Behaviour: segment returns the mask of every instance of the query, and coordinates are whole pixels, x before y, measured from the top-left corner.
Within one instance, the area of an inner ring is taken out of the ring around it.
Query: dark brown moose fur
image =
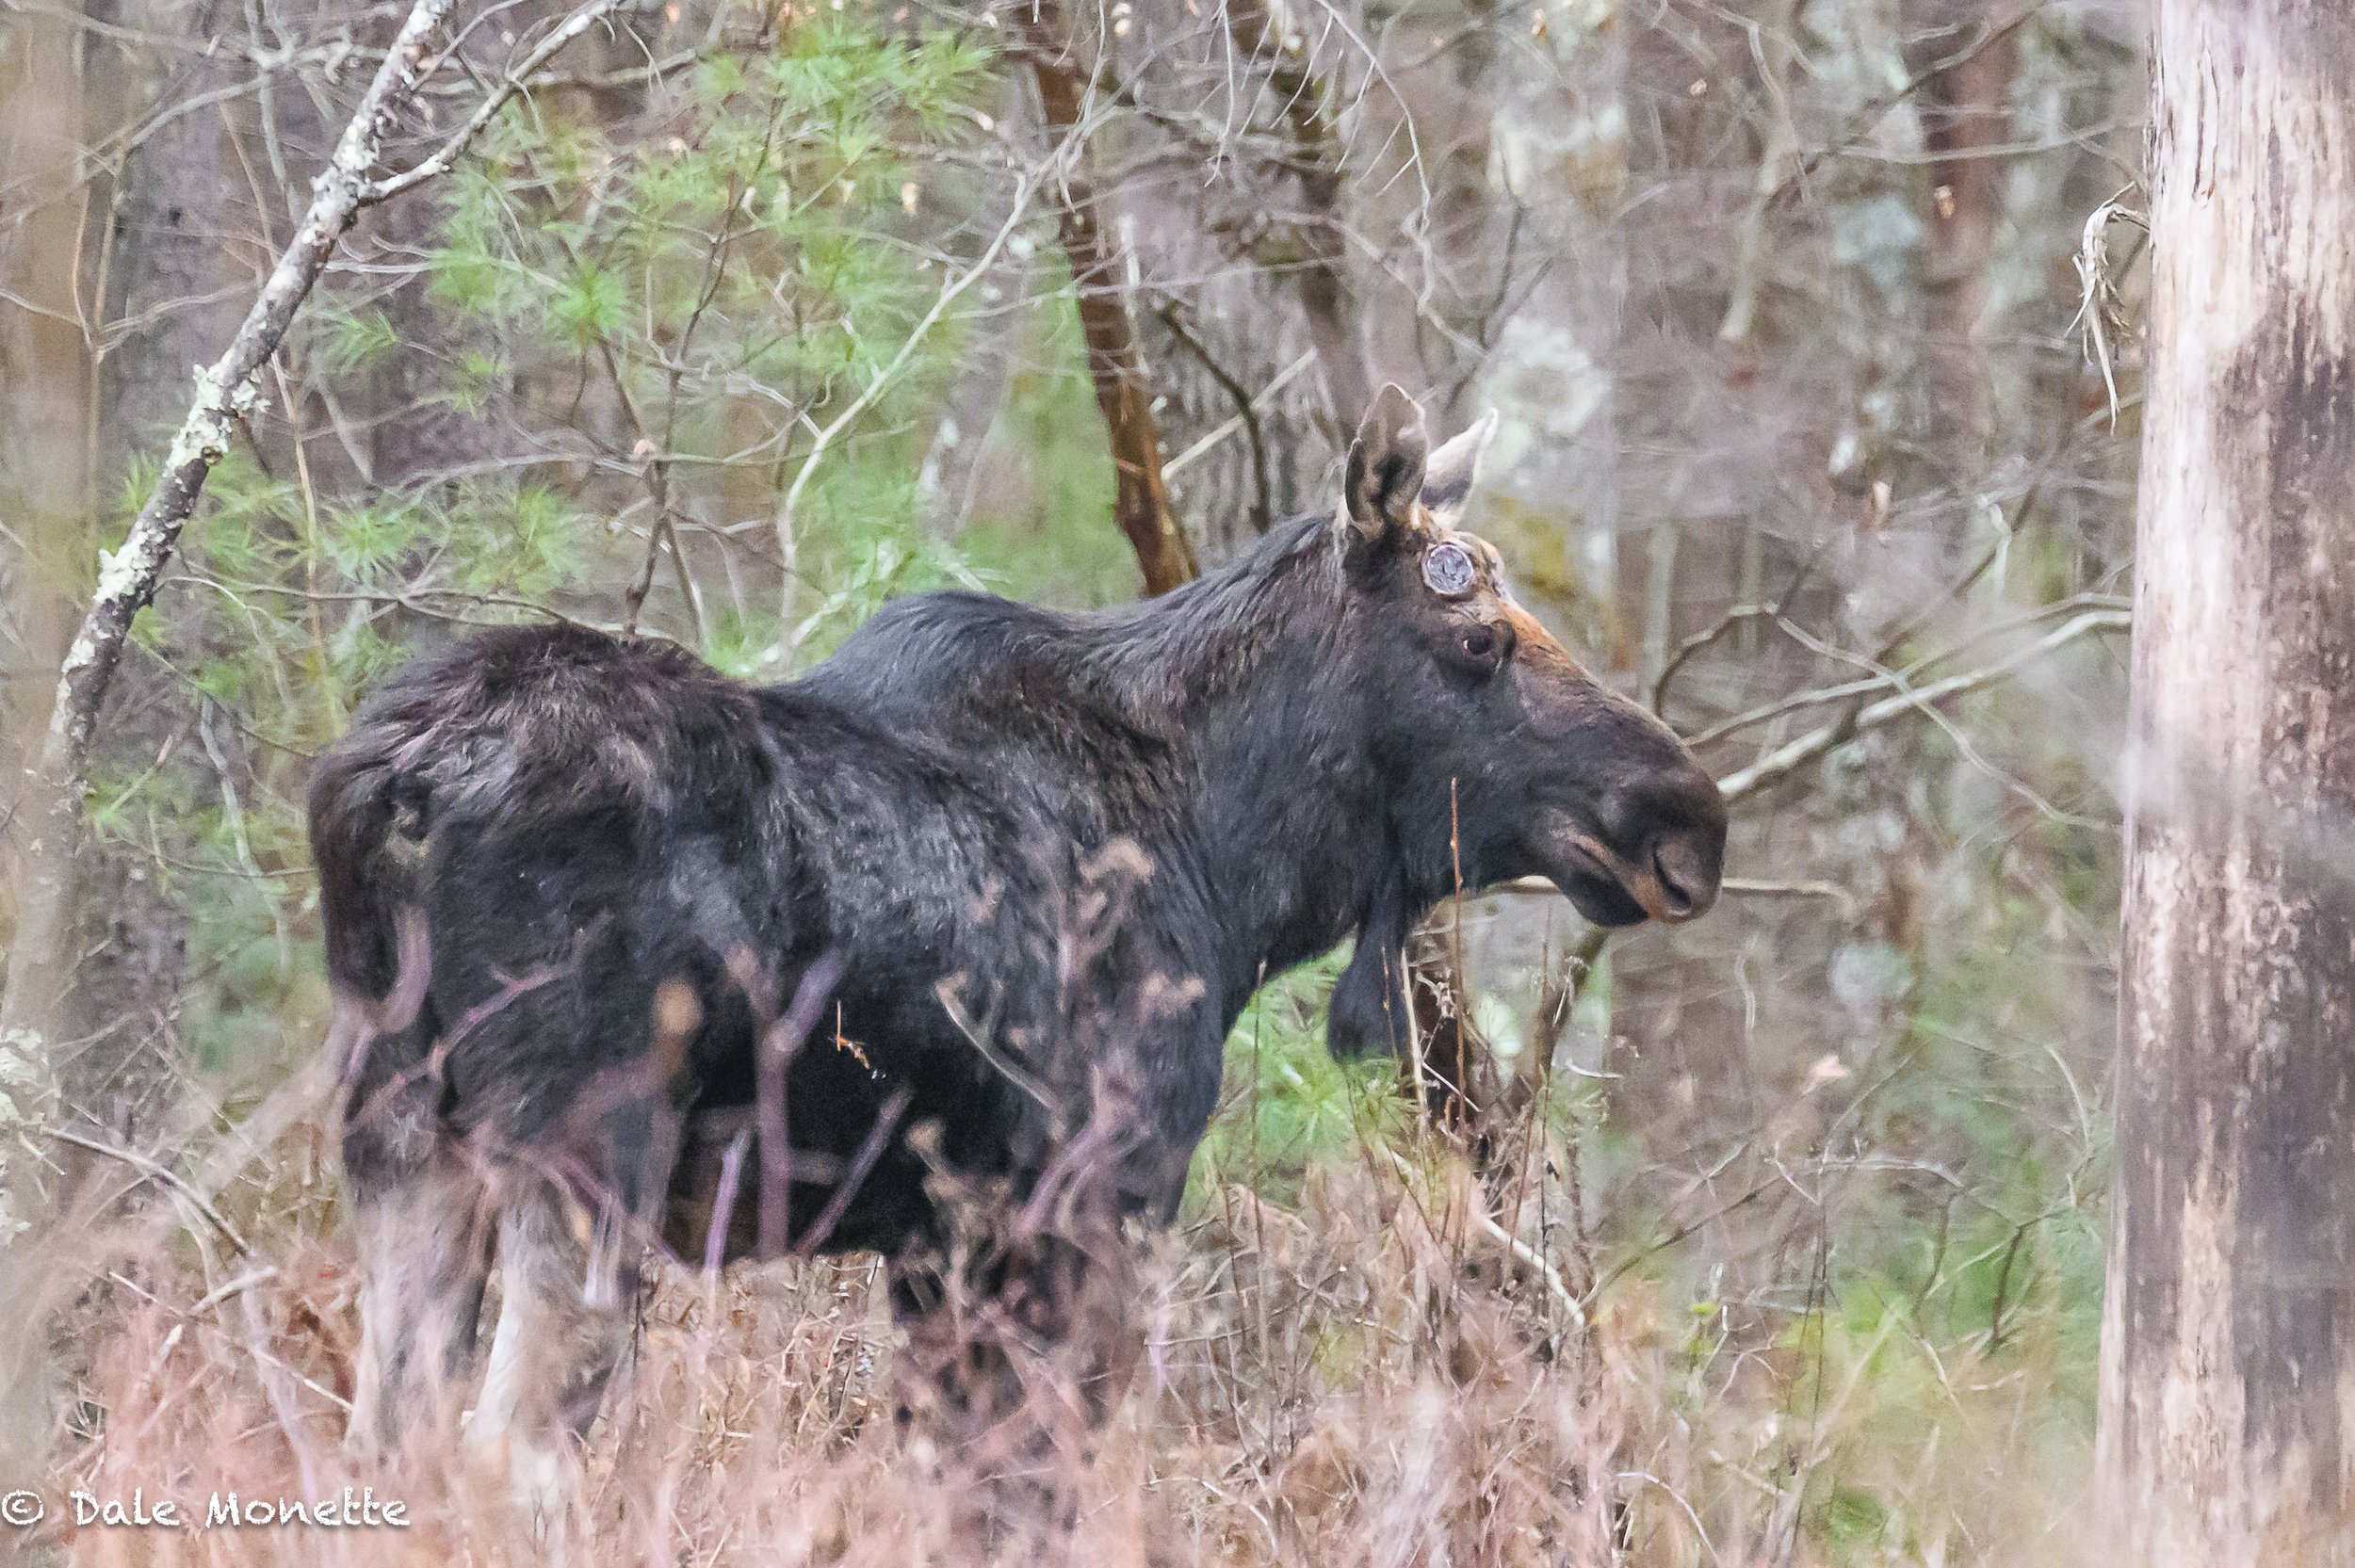
[[[496,630],[408,667],[318,767],[309,805],[333,976],[350,1035],[344,1147],[363,1241],[365,1347],[354,1440],[386,1442],[470,1350],[488,1268],[501,1269],[503,1306],[467,1436],[536,1488],[594,1413],[625,1341],[635,1261],[650,1235],[714,1251],[881,1249],[915,1303],[942,1235],[940,1182],[980,1187],[1049,1231],[1080,1211],[1168,1218],[1218,1093],[1224,1036],[1263,979],[1358,933],[1329,1024],[1337,1051],[1393,1048],[1404,1024],[1403,947],[1417,920],[1452,889],[1541,874],[1604,923],[1697,915],[1716,894],[1726,815],[1714,785],[1661,723],[1596,683],[1508,596],[1494,549],[1453,529],[1489,423],[1428,457],[1415,404],[1388,387],[1356,437],[1337,512],[1281,525],[1250,557],[1155,601],[1098,615],[1066,615],[964,592],[899,600],[802,680],[753,689],[669,647],[560,626]],[[733,1227],[712,1213],[740,1190]]]

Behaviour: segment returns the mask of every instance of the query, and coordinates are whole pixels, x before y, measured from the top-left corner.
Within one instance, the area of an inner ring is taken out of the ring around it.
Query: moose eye
[[[1485,662],[1494,656],[1498,646],[1497,636],[1491,628],[1485,626],[1473,626],[1459,633],[1458,644],[1461,651],[1468,658],[1477,662]]]
[[[1470,593],[1475,585],[1476,574],[1470,555],[1462,545],[1450,542],[1442,542],[1432,546],[1423,554],[1421,566],[1422,575],[1428,588],[1440,596],[1456,599]]]

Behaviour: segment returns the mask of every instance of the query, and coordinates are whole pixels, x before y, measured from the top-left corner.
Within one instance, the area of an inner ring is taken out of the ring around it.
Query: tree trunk
[[[2355,1562],[2355,18],[2339,0],[2166,0],[2157,8],[2152,202],[2154,261],[2139,512],[2114,1194],[2097,1463],[2116,1561],[2201,1564]]]
[[[1115,519],[1135,552],[1148,596],[1165,592],[1195,575],[1195,562],[1169,505],[1151,396],[1128,301],[1120,247],[1105,222],[1087,119],[1090,94],[1068,22],[1053,0],[1033,0],[1023,26],[1026,50],[1041,99],[1044,121],[1057,149],[1067,156],[1056,193],[1060,238],[1072,274],[1092,382],[1109,434],[1116,474]]]
[[[91,485],[87,461],[93,388],[88,344],[81,330],[85,212],[103,224],[107,210],[103,187],[77,196],[74,182],[84,110],[73,12],[15,18],[7,35],[10,52],[0,57],[0,160],[20,191],[10,227],[0,230],[0,284],[15,303],[0,304],[0,519],[10,526],[0,546],[6,586],[5,694],[5,784],[0,786],[8,906],[5,940],[11,952],[22,943],[33,869],[43,861],[39,824],[52,819],[57,789],[37,770],[57,668],[72,641],[84,578]],[[45,1059],[24,1059],[10,1037],[0,1033],[0,1140],[9,1140],[42,1109],[51,1088]],[[55,991],[44,983],[38,1010],[31,996],[16,1027],[45,1036],[54,1031]],[[0,1248],[8,1246],[29,1205],[0,1178]],[[0,1177],[24,1166],[0,1141]],[[0,1367],[0,1390],[12,1382]]]
[[[89,484],[86,462],[91,389],[87,344],[78,326],[84,208],[73,191],[84,110],[74,8],[11,16],[0,35],[0,162],[13,186],[0,242],[0,889],[8,895],[0,941],[14,946],[28,853],[22,823],[47,819],[53,791],[32,768],[45,733],[55,669],[71,642],[87,535]],[[36,1475],[52,1431],[51,1385],[41,1335],[0,1332],[0,1475]],[[26,1061],[0,1036],[0,1280],[11,1300],[30,1293],[8,1275],[7,1255],[31,1206],[8,1185],[33,1182],[19,1128],[45,1111],[49,1086],[45,1057]]]
[[[239,292],[251,275],[246,234],[282,216],[256,212],[253,189],[231,174],[236,162],[223,110],[209,109],[168,120],[128,150],[118,169],[113,218],[86,266],[93,288],[105,279],[91,483],[92,497],[115,497],[186,411],[190,367],[212,357],[236,329]],[[163,870],[143,849],[85,835],[70,878],[78,894],[69,939],[76,958],[55,1013],[37,1026],[66,1042],[58,1075],[64,1115],[96,1122],[119,1140],[138,1144],[139,1127],[166,1112],[176,1073],[174,1019],[185,963],[187,918]],[[119,41],[85,67],[91,88],[115,83],[120,102],[89,105],[90,124],[135,123],[194,99],[209,102],[235,88],[245,64],[225,49],[208,55],[167,47],[165,40],[222,36],[236,14],[227,0],[92,0],[92,16],[120,29]],[[134,659],[118,673],[119,693],[95,741],[101,768],[126,765],[134,774],[160,755],[185,707],[159,666]],[[86,542],[74,561],[77,594],[85,590]]]
[[[2004,162],[1998,151],[2009,137],[2009,99],[2017,60],[2017,33],[1994,8],[1973,0],[1911,0],[1903,8],[1907,69],[1923,79],[1915,98],[1931,163],[1927,180],[1924,295],[1928,408],[1924,412],[1945,485],[1966,489],[1977,483],[1993,427],[1994,400],[1990,361],[1981,335],[2003,199]]]

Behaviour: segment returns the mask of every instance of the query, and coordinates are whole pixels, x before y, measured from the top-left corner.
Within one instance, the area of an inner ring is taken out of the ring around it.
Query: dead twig
[[[209,1222],[242,1256],[252,1256],[252,1249],[244,1237],[203,1193],[168,1167],[139,1152],[49,1124],[39,1129],[48,1138],[122,1163],[160,1184]]]
[[[2123,302],[2116,283],[2108,251],[2107,233],[2112,221],[2126,222],[2149,234],[2149,219],[2145,213],[2120,204],[2132,186],[2123,188],[2097,207],[2086,219],[2079,248],[2071,258],[2081,284],[2081,304],[2071,326],[2080,331],[2087,358],[2098,365],[2104,384],[2110,428],[2115,431],[2120,403],[2114,370],[2113,342],[2128,330]]]

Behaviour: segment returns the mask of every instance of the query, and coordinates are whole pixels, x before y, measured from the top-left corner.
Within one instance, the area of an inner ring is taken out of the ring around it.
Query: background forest
[[[1343,434],[1384,379],[1417,393],[1443,435],[1495,407],[1502,423],[1468,524],[1501,547],[1528,606],[1692,740],[1736,801],[1727,900],[1706,921],[1595,941],[1560,898],[1514,890],[1449,911],[1425,943],[1433,1028],[1463,1042],[1471,1110],[1424,1118],[1392,1066],[1337,1067],[1321,1043],[1326,962],[1272,986],[1230,1043],[1226,1102],[1141,1313],[1153,1369],[1109,1442],[1065,1478],[1080,1547],[1119,1561],[2006,1563],[2087,1556],[2119,888],[2116,784],[2133,526],[2144,13],[2128,0],[1015,0],[497,4],[459,11],[456,46],[382,150],[395,180],[320,275],[144,613],[98,727],[56,1068],[71,1115],[24,1149],[77,1224],[10,1282],[0,1359],[56,1358],[67,1396],[0,1437],[0,1465],[54,1486],[295,1489],[333,1480],[353,1318],[317,1055],[329,1012],[300,803],[309,762],[393,662],[481,624],[553,617],[670,637],[749,678],[806,669],[888,596],[957,584],[1077,608],[1118,603],[1234,556],[1277,518],[1334,505]],[[294,227],[403,8],[294,0],[0,0],[0,778],[24,777],[94,574],[154,485],[171,432]],[[941,1522],[960,1464],[865,1417],[887,1338],[860,1267],[771,1268],[722,1284],[673,1269],[648,1303],[635,1395],[592,1447],[583,1505],[603,1561],[971,1561],[983,1548]],[[167,1541],[53,1528],[57,1560],[492,1560],[508,1550],[455,1493],[404,1536]]]

